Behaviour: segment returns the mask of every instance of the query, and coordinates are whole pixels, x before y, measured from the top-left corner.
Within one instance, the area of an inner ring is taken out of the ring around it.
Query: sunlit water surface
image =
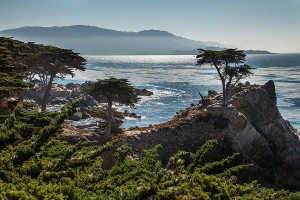
[[[143,117],[140,119],[135,119],[127,118],[122,127],[127,128],[133,126],[144,126],[164,122],[170,120],[179,110],[184,109],[192,103],[197,103],[199,100],[198,90],[204,95],[209,90],[221,91],[220,82],[217,77],[214,69],[209,66],[200,68],[195,66],[195,56],[185,55],[149,55],[145,56],[85,56],[87,63],[85,72],[76,72],[75,78],[68,77],[64,82],[76,82],[81,83],[89,80],[104,79],[109,77],[124,78],[129,79],[130,83],[139,88],[145,88],[154,92],[154,95],[149,97],[142,97],[141,101],[131,110]],[[247,79],[252,83],[263,84],[271,79],[275,81],[279,108],[283,116],[291,122],[295,127],[300,128],[300,54],[272,54],[270,55],[251,55],[247,56],[247,63],[255,67],[253,76]]]

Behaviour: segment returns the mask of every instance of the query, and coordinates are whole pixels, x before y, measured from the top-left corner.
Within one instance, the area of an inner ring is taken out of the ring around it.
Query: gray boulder
[[[52,105],[63,105],[69,103],[69,102],[66,98],[60,97],[56,97],[50,101],[49,104]]]
[[[72,115],[68,117],[70,118],[67,119],[75,121],[80,121],[83,117],[81,112],[76,112]]]
[[[94,106],[98,106],[99,104],[92,96],[88,95],[84,95],[78,105],[78,107],[85,107]]]

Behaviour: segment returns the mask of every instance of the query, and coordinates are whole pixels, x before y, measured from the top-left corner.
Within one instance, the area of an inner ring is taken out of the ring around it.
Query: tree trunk
[[[223,105],[226,106],[227,104],[227,94],[225,80],[223,79],[221,79],[223,92]]]
[[[24,99],[24,93],[26,92],[23,91],[19,91],[18,93],[18,97],[20,101],[23,101]]]
[[[226,98],[227,98],[226,91],[226,86],[225,79],[221,72],[219,66],[218,68],[217,64],[214,63],[213,65],[214,65],[217,71],[222,83],[223,97],[223,104],[224,106],[228,104],[227,103]]]
[[[206,107],[206,104],[204,100],[204,97],[200,92],[199,90],[198,92],[201,98],[201,102],[203,107]]]
[[[46,106],[48,102],[48,99],[51,89],[54,78],[54,76],[51,76],[46,88],[43,98],[41,106],[41,111],[45,111],[46,110]]]
[[[112,100],[108,99],[107,100],[107,104],[108,102],[107,109],[107,121],[106,132],[105,132],[107,136],[110,136],[111,135],[112,123],[113,112],[112,107]]]
[[[231,94],[234,89],[236,85],[240,80],[239,77],[232,85],[231,82],[233,80],[230,80],[230,83],[229,81],[226,87],[226,99],[227,97],[226,103],[228,103],[228,101],[231,97]]]
[[[227,105],[228,103],[229,98],[230,100],[230,92],[231,86],[230,88],[232,79],[230,78],[226,84],[225,87],[225,96],[226,98],[224,102],[224,105]]]

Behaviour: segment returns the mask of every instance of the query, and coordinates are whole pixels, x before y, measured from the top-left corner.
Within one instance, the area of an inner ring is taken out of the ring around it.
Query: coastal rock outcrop
[[[153,92],[146,89],[138,89],[136,88],[135,90],[137,95],[140,96],[150,96],[154,94]]]
[[[300,151],[299,132],[286,120],[281,115],[276,104],[277,102],[274,81],[270,81],[263,85],[239,84],[234,90],[228,106],[222,106],[221,102],[222,98],[220,94],[211,91],[208,96],[203,98],[204,104],[194,105],[185,110],[181,111],[171,120],[165,123],[142,128],[131,129],[125,132],[121,138],[121,144],[125,143],[133,148],[133,156],[140,157],[142,149],[147,149],[151,148],[157,144],[162,144],[160,151],[162,163],[165,164],[168,158],[180,150],[195,152],[206,141],[210,139],[217,139],[219,144],[210,155],[208,159],[219,159],[229,155],[235,152],[241,152],[241,157],[238,163],[253,163],[254,167],[244,173],[239,174],[242,181],[249,181],[257,179],[263,185],[276,188],[286,188],[291,189],[300,188]]]
[[[54,83],[51,89],[50,95],[48,98],[48,102],[53,105],[56,104],[64,104],[72,100],[73,99],[77,98],[81,95],[80,86],[81,85],[75,84],[74,83],[72,88],[69,84],[68,86]],[[34,100],[37,104],[41,104],[43,97],[44,94],[44,90],[40,90],[39,86],[34,86],[36,87],[30,89],[30,90],[25,92],[25,94],[24,98],[27,99]]]

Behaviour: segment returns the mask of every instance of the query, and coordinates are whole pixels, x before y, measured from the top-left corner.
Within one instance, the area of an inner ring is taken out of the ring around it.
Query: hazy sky
[[[25,26],[52,26],[73,25],[77,24],[90,25],[124,31],[138,31],[148,29],[154,29],[165,30],[186,38],[204,41],[216,41],[244,49],[264,49],[276,52],[300,52],[300,0],[0,0],[0,30]]]

